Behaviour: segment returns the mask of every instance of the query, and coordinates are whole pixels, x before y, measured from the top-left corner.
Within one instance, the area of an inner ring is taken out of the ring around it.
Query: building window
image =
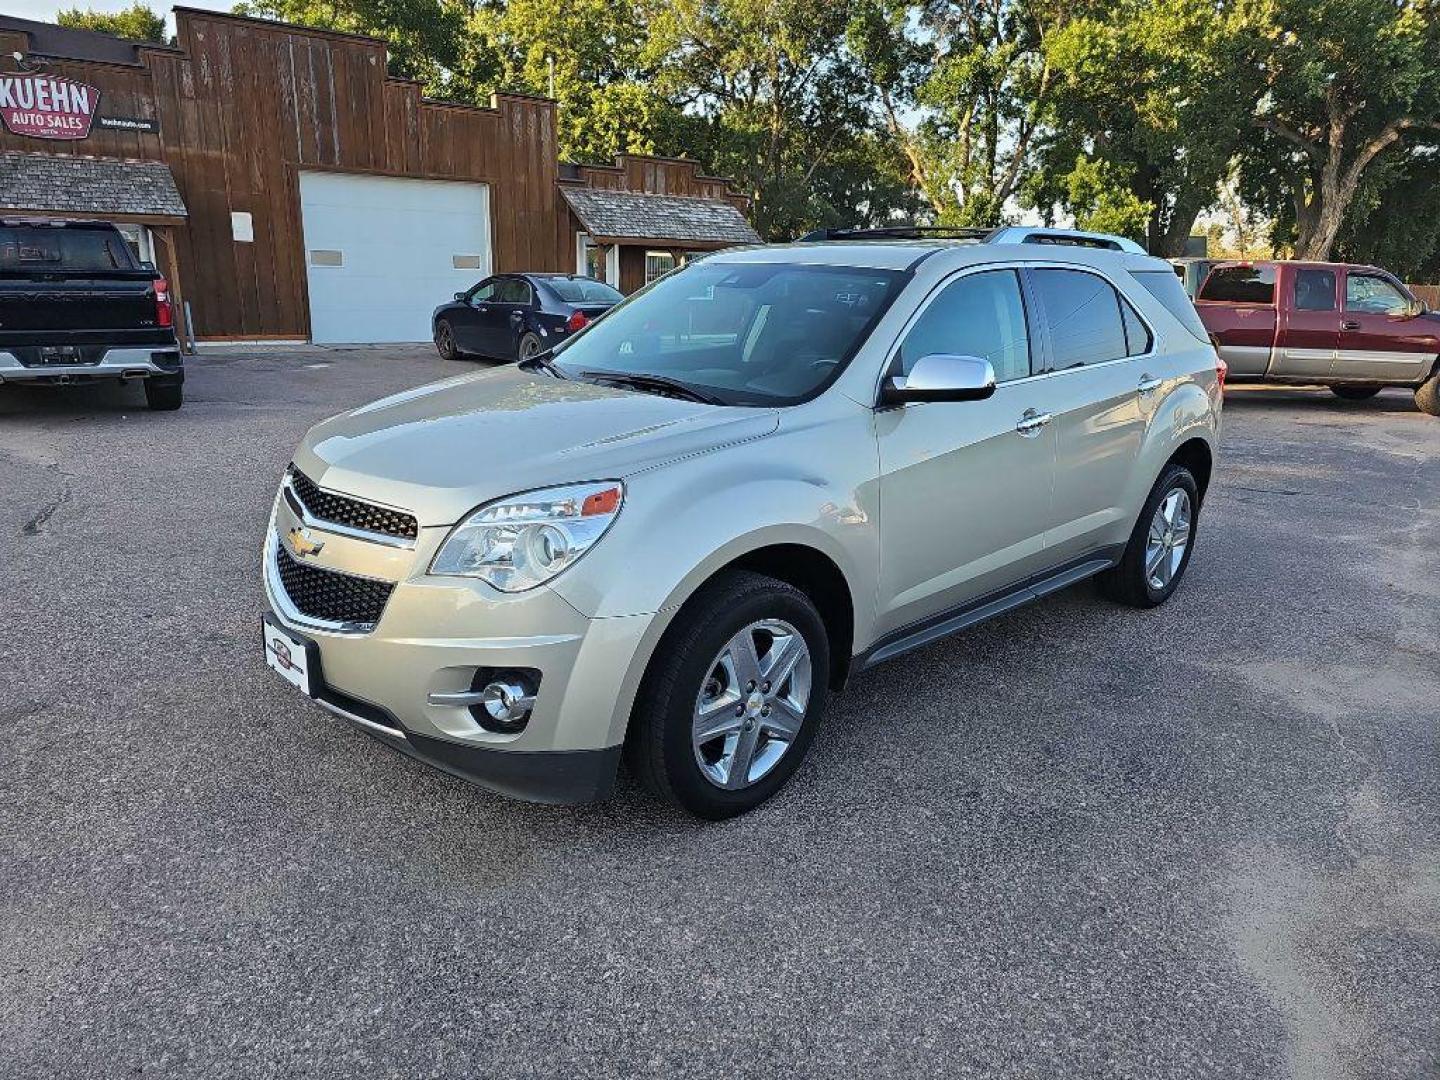
[[[125,240],[136,260],[143,263],[155,264],[155,258],[153,240],[149,229],[143,225],[130,223],[118,223],[116,227]]]
[[[647,285],[674,269],[676,263],[674,255],[667,251],[645,251],[645,284]]]

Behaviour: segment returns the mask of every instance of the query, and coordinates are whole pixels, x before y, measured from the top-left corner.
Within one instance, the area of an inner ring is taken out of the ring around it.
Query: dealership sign
[[[0,117],[6,129],[14,134],[46,139],[84,139],[89,135],[100,93],[95,87],[68,79],[41,74],[17,74],[0,74]]]

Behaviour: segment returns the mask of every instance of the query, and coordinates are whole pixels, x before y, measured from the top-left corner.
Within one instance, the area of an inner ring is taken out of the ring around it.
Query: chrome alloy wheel
[[[812,666],[809,648],[801,634],[786,621],[769,619],[749,624],[733,636],[712,662],[694,706],[691,745],[702,774],[717,787],[734,791],[752,785],[769,773],[799,737],[811,691]]]
[[[1158,506],[1150,524],[1147,536],[1144,565],[1147,583],[1153,590],[1164,590],[1169,586],[1182,563],[1190,541],[1192,516],[1190,495],[1182,488],[1174,488],[1167,493]]]

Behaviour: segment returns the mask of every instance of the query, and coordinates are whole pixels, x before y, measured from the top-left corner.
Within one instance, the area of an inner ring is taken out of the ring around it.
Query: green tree
[[[1261,87],[1256,64],[1266,44],[1256,31],[1263,26],[1262,0],[1127,0],[1075,13],[1070,21],[1046,38],[1045,56],[1053,73],[1042,162],[1027,191],[1026,201],[1046,212],[1055,204],[1070,212],[1082,227],[1101,228],[1135,237],[1157,254],[1179,256],[1199,214],[1216,201],[1218,186],[1248,132],[1254,101]]]
[[[56,17],[57,24],[64,27],[100,32],[132,40],[164,44],[167,40],[164,17],[139,1],[129,7],[117,12],[101,12],[77,7],[59,10]]]
[[[493,77],[493,58],[461,47],[465,24],[472,11],[468,0],[242,0],[232,9],[238,14],[377,37],[388,43],[390,72],[400,77],[420,80],[431,97],[471,100],[476,86]]]
[[[1433,0],[1274,0],[1275,14],[1265,69],[1265,87],[1252,119],[1257,135],[1244,149],[1244,176],[1247,198],[1270,211],[1282,227],[1292,231],[1297,258],[1328,259],[1371,172],[1411,147],[1434,142],[1440,132],[1440,4]]]
[[[787,238],[820,225],[865,224],[913,209],[915,202],[892,142],[875,129],[868,88],[846,39],[852,0],[675,0],[659,7],[650,22],[649,53],[659,73],[659,86],[685,118],[671,135],[714,171],[735,177],[752,196],[757,230],[769,238]]]
[[[848,33],[881,122],[903,152],[911,180],[940,222],[964,225],[994,225],[1002,222],[1030,172],[1036,137],[1042,132],[1055,75],[1046,56],[1046,39],[1067,22],[1067,6],[1048,0],[936,0],[910,4],[895,0],[859,0]]]
[[[671,142],[680,110],[656,85],[657,65],[648,43],[650,10],[628,0],[511,0],[503,4],[478,7],[467,22],[470,47],[493,58],[493,73],[487,81],[490,86],[550,96],[558,101],[558,140],[561,155],[570,160],[607,163],[620,152],[652,153]]]

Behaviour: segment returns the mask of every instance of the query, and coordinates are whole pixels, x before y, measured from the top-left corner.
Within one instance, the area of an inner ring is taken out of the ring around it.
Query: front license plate
[[[262,623],[265,658],[268,666],[306,695],[314,696],[312,681],[315,667],[312,651],[318,652],[314,644],[288,632],[267,616]]]

